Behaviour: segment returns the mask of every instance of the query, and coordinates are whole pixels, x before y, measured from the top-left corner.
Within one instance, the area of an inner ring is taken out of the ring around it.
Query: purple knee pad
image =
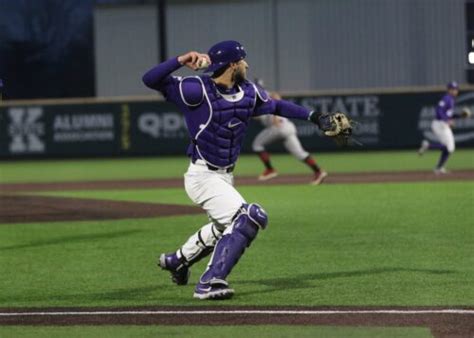
[[[217,243],[208,270],[201,276],[201,283],[206,283],[213,279],[225,279],[230,273],[233,268],[237,263],[244,252],[246,247],[248,247],[257,235],[259,228],[265,229],[268,222],[268,218],[264,209],[257,204],[244,204],[234,219],[232,232],[223,236]]]
[[[268,221],[268,217],[265,211],[260,205],[253,203],[252,204],[246,205],[247,214],[251,221],[255,224],[261,229],[265,229],[267,225]]]

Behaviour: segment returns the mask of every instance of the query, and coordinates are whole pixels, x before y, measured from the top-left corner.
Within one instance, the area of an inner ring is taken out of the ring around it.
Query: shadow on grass
[[[187,286],[177,286],[168,281],[165,283],[158,282],[156,285],[131,288],[118,289],[104,292],[44,295],[4,295],[0,297],[0,307],[11,306],[11,303],[31,306],[32,303],[55,304],[59,303],[63,306],[82,306],[83,304],[97,306],[104,302],[109,304],[134,302],[138,304],[148,303],[152,300],[155,305],[165,302],[181,303],[185,304],[192,300],[192,296],[194,288],[193,282]],[[235,286],[240,284],[245,285],[253,284],[266,287],[265,290],[238,291],[239,297],[256,294],[260,295],[273,292],[315,288],[315,282],[340,278],[348,278],[389,273],[408,272],[412,272],[433,275],[443,275],[457,273],[453,270],[423,269],[397,268],[378,268],[362,270],[346,271],[326,273],[309,273],[296,275],[292,277],[273,278],[253,280],[246,280],[242,281],[236,280],[232,283]]]
[[[142,232],[142,230],[128,230],[126,231],[113,232],[105,233],[93,234],[89,234],[70,236],[34,241],[28,243],[3,247],[0,247],[0,251],[4,251],[11,250],[33,248],[51,245],[66,244],[87,241],[103,239],[109,239],[127,236],[137,233]]]
[[[40,303],[50,307],[52,303],[57,304],[61,304],[61,306],[83,306],[83,304],[95,306],[103,302],[111,304],[118,303],[126,303],[133,300],[137,303],[142,303],[148,300],[154,300],[158,304],[162,301],[176,301],[188,299],[192,296],[193,287],[189,288],[178,288],[174,285],[161,285],[149,286],[114,290],[106,292],[67,294],[41,295],[5,295],[0,297],[0,308],[9,307],[13,304],[25,303],[20,306],[31,306],[32,303]],[[176,290],[182,290],[178,296]]]
[[[292,277],[286,277],[262,279],[256,280],[237,281],[233,284],[252,284],[263,285],[268,288],[265,290],[260,290],[239,292],[239,295],[244,295],[268,293],[284,290],[291,290],[311,288],[315,288],[314,282],[325,280],[341,278],[348,278],[398,272],[411,272],[435,275],[453,274],[457,272],[454,270],[423,269],[387,267],[385,268],[378,268],[362,270],[346,271],[323,273],[318,273],[296,274]]]

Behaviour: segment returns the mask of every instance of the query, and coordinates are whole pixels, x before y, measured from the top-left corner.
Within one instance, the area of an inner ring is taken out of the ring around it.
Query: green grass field
[[[307,185],[243,186],[237,188],[248,201],[260,203],[267,210],[270,220],[268,229],[260,233],[228,279],[237,294],[224,305],[286,306],[291,305],[320,306],[342,305],[407,306],[474,306],[474,181],[458,182],[392,183],[322,185],[317,187]],[[0,307],[150,306],[161,305],[207,306],[216,304],[192,299],[193,288],[207,262],[201,262],[194,266],[190,285],[181,287],[172,286],[168,274],[155,267],[156,258],[161,252],[175,250],[188,236],[208,220],[203,215],[124,220],[7,224],[0,224]],[[0,183],[181,177],[187,166],[187,159],[173,158],[0,162]],[[431,153],[420,159],[412,152],[376,152],[348,154],[321,154],[317,159],[330,172],[430,170],[436,161],[437,153]],[[330,337],[430,337],[429,329],[389,328],[279,327],[264,331],[239,326],[240,337],[258,336],[265,337],[317,336]],[[192,205],[182,188],[162,189],[41,192],[36,194],[47,195]],[[69,330],[67,336],[186,336],[187,328],[122,327],[119,334],[116,327],[88,327],[85,331]],[[65,337],[64,328],[36,328],[0,326],[0,337]],[[458,150],[449,161],[449,169],[474,169],[474,150]],[[310,173],[305,167],[286,155],[277,155],[273,161],[281,173]],[[257,175],[262,169],[256,157],[244,156],[238,164],[236,175]],[[194,332],[194,336],[226,336],[226,327],[212,329],[203,327]]]
[[[378,337],[391,338],[414,337],[422,338],[432,337],[428,329],[420,328],[339,328],[319,326],[314,327],[308,326],[265,326],[239,326],[238,330],[232,326],[215,327],[204,326],[180,327],[146,326],[118,326],[86,327],[82,326],[74,327],[33,327],[0,327],[0,335],[5,337],[44,338],[59,338],[68,337],[72,338],[93,337],[141,337],[145,338],[152,337],[191,337],[195,338],[208,337],[241,337],[278,338],[312,338],[316,337],[335,338],[374,338]]]
[[[180,177],[186,170],[188,162],[184,156],[164,158],[102,159],[78,160],[54,160],[7,162],[0,162],[0,183],[29,182],[54,182],[81,180],[101,180]],[[431,170],[435,165],[439,154],[435,152],[429,152],[419,159],[415,151],[392,151],[390,152],[348,153],[323,153],[315,156],[319,164],[329,172],[356,172],[379,171],[419,170]],[[272,162],[281,173],[309,173],[308,169],[303,165],[288,155],[272,155]],[[453,169],[463,169],[474,168],[474,150],[460,149],[450,158],[448,168]],[[239,158],[236,169],[236,175],[255,175],[262,171],[262,166],[256,156],[244,155]]]

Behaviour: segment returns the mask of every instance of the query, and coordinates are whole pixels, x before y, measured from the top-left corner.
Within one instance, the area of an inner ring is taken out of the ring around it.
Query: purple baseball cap
[[[447,89],[459,89],[459,85],[456,81],[452,81],[447,84]]]
[[[246,57],[246,53],[243,46],[239,42],[231,40],[223,41],[216,44],[209,49],[208,54],[211,61],[211,65],[204,72],[214,72],[224,67],[233,62],[237,62]]]

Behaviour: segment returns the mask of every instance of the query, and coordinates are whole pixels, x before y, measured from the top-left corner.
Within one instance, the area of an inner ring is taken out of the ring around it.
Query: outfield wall
[[[164,102],[160,97],[122,97],[111,100],[99,99],[16,101],[3,102],[0,106],[0,157],[5,158],[81,157],[96,156],[180,155],[185,153],[189,140],[183,117],[172,104]],[[286,98],[311,109],[319,111],[343,111],[358,122],[354,132],[355,138],[365,146],[359,149],[377,150],[413,148],[418,146],[422,138],[434,139],[430,126],[436,104],[444,92],[442,88],[427,88],[423,89],[371,90],[362,91],[318,92],[303,94],[287,93]],[[320,137],[319,129],[305,121],[295,121],[300,139],[308,151],[330,151],[338,148],[330,139]],[[474,147],[474,118],[457,120],[454,130],[457,147]],[[467,106],[474,110],[474,88],[463,88],[457,100],[457,109]],[[251,141],[261,129],[259,122],[252,122],[244,144],[243,152],[251,152]],[[272,146],[273,151],[283,151],[282,146]]]

